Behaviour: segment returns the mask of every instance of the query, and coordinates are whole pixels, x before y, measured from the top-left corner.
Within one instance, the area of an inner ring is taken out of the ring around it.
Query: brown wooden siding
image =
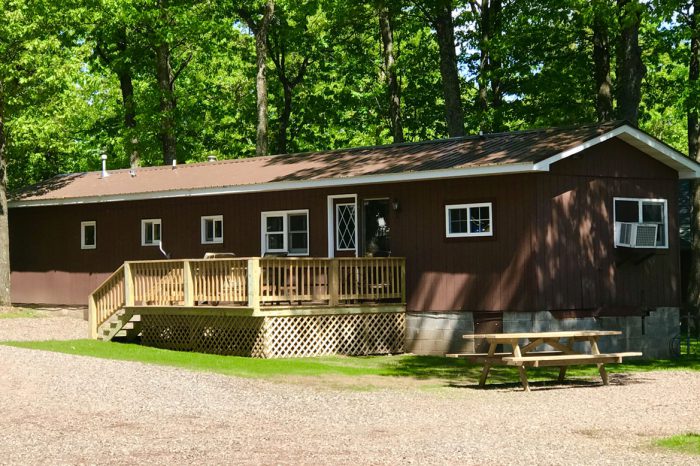
[[[392,255],[407,257],[408,310],[435,311],[513,311],[589,309],[607,306],[674,306],[678,304],[679,269],[678,260],[676,173],[621,141],[613,140],[590,149],[578,157],[553,164],[551,173],[499,176],[325,189],[167,199],[53,207],[15,208],[10,210],[13,299],[17,302],[85,303],[89,292],[125,260],[162,259],[158,247],[141,247],[140,219],[161,218],[164,249],[174,258],[201,257],[208,251],[234,252],[239,256],[259,256],[261,211],[309,209],[310,256],[327,256],[327,195],[358,193],[358,205],[368,198],[398,199],[401,208],[389,216]],[[624,251],[613,249],[612,197],[661,197],[669,200],[670,248],[645,257],[624,258]],[[445,204],[493,202],[494,236],[483,238],[445,238]],[[200,245],[200,216],[224,215],[224,243],[215,245]],[[97,220],[97,250],[80,250],[80,221]]]

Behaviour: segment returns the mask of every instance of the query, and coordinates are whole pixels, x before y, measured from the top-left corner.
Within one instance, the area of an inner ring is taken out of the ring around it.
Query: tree
[[[611,53],[610,48],[608,19],[611,15],[611,9],[608,0],[593,0],[592,5],[593,20],[592,24],[593,34],[593,59],[594,69],[595,91],[596,98],[595,102],[597,118],[599,122],[609,121],[613,119],[613,94],[611,77],[610,72],[610,57]]]
[[[255,45],[257,70],[256,79],[257,115],[256,155],[265,155],[269,154],[268,131],[268,96],[266,70],[267,70],[268,38],[269,28],[274,15],[275,5],[274,0],[266,0],[262,6],[242,6],[237,8],[237,13],[245,22],[255,37]]]
[[[389,116],[393,141],[395,143],[400,143],[404,141],[403,128],[401,118],[401,91],[397,73],[394,46],[394,39],[392,14],[385,0],[377,0],[376,5],[380,34],[382,42],[383,71],[387,88],[387,92],[389,104]]]
[[[121,2],[109,5],[104,2],[98,24],[92,32],[95,44],[95,55],[118,77],[123,111],[123,123],[126,131],[125,140],[125,146],[129,159],[130,167],[134,168],[140,165],[139,139],[136,129],[137,124],[136,115],[136,103],[134,93],[134,62],[136,58],[132,43],[133,26],[128,24],[130,16],[125,10],[129,7]]]
[[[618,45],[617,74],[616,78],[617,92],[618,118],[626,120],[634,125],[638,125],[642,81],[646,73],[646,69],[642,61],[642,51],[639,45],[639,34],[642,17],[645,7],[636,0],[617,0],[620,29]]]
[[[439,47],[440,69],[445,109],[445,115],[449,137],[463,136],[465,133],[464,116],[461,97],[460,82],[456,49],[453,16],[453,7],[452,0],[418,0],[414,3],[434,30]]]

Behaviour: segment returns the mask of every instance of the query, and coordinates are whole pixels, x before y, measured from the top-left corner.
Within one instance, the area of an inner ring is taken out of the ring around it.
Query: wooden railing
[[[97,331],[98,327],[108,320],[112,315],[125,306],[125,267],[121,266],[109,277],[90,295],[88,303],[89,307],[88,318],[90,337],[94,339],[97,335]]]
[[[285,257],[281,258],[238,258],[148,261],[128,261],[90,295],[90,335],[96,335],[98,328],[120,309],[126,306],[180,306],[191,307],[203,305],[244,306],[256,311],[276,305],[303,305],[335,306],[341,304],[356,304],[370,301],[406,303],[405,272],[405,258],[313,258]]]

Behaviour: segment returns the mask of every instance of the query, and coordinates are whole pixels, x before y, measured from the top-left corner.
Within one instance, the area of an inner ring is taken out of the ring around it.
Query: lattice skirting
[[[403,352],[405,333],[405,313],[372,313],[360,314],[272,317],[213,316],[189,315],[147,314],[142,316],[142,341],[143,345],[175,350],[267,358],[320,356],[336,354],[350,355],[393,354]]]

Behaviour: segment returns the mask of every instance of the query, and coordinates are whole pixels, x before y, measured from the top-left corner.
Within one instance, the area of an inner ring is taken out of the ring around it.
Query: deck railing
[[[406,303],[405,258],[276,258],[241,258],[141,261],[127,261],[90,296],[90,310],[91,332],[97,333],[97,328],[124,306],[184,306],[213,305],[245,307],[258,311],[280,306],[306,305],[311,306],[332,306],[373,302]]]

